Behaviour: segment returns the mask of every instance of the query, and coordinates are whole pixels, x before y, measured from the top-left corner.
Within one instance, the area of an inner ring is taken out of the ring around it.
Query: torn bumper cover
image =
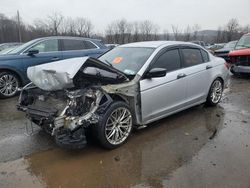
[[[25,112],[28,119],[42,128],[51,135],[55,137],[56,143],[61,146],[68,148],[83,148],[87,144],[85,133],[86,128],[93,124],[98,124],[100,117],[107,109],[113,100],[107,92],[102,87],[103,85],[112,84],[118,84],[125,83],[129,80],[126,76],[117,70],[95,59],[86,57],[84,58],[75,58],[41,65],[29,68],[27,72],[29,79],[33,82],[22,88],[20,95],[18,109]]]
[[[46,92],[35,87],[36,88],[30,88],[27,90],[23,90],[20,95],[18,109],[25,112],[28,119],[32,122],[39,126],[48,133],[55,137],[55,142],[60,146],[68,148],[77,148],[77,149],[85,147],[87,142],[85,135],[85,129],[94,124],[98,124],[100,115],[104,112],[112,101],[112,99],[103,91],[97,88],[89,88],[81,90],[66,92],[65,96],[63,91]]]

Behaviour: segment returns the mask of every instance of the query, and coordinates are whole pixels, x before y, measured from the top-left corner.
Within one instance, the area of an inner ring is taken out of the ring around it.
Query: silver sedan
[[[170,41],[152,41],[127,44],[119,46],[103,55],[98,59],[88,58],[88,57],[65,60],[28,68],[28,76],[33,83],[24,87],[19,100],[19,109],[25,111],[32,122],[40,126],[55,137],[57,143],[62,146],[75,146],[79,148],[86,146],[85,129],[91,126],[93,126],[94,134],[103,146],[110,149],[115,148],[126,142],[133,128],[143,127],[152,122],[199,104],[206,103],[207,105],[214,106],[220,102],[223,90],[227,83],[228,73],[228,67],[224,59],[214,56],[201,46],[190,43]],[[43,107],[49,105],[50,109]]]

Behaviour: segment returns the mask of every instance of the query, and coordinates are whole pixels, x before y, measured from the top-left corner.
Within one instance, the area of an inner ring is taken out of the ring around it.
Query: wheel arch
[[[218,76],[213,80],[212,84],[216,79],[220,79],[222,82],[223,90],[224,88],[224,84],[225,82],[222,76]]]
[[[124,97],[118,94],[110,94],[110,97],[115,101],[121,101],[127,103],[125,104],[129,104],[129,101]]]
[[[24,80],[20,73],[17,72],[19,71],[16,71],[10,68],[0,68],[0,72],[9,72],[17,76],[20,82],[21,86],[24,84]]]

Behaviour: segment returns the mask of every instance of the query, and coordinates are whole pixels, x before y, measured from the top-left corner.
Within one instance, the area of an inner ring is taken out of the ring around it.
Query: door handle
[[[60,60],[60,58],[58,57],[54,57],[50,60],[55,61]]]
[[[177,79],[183,78],[186,77],[186,74],[182,73],[178,75],[177,74]]]
[[[214,67],[210,65],[208,65],[207,64],[206,69],[210,69]]]

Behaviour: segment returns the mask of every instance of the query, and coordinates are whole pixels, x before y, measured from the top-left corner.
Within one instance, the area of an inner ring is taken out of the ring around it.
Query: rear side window
[[[203,59],[201,54],[200,49],[195,49],[192,48],[188,49],[182,49],[183,57],[183,59],[184,67],[188,67],[197,65],[203,63]]]
[[[68,39],[64,39],[62,40],[63,46],[63,50],[66,51],[78,50],[82,50],[85,49],[85,46],[82,40],[74,40]]]
[[[179,69],[181,65],[180,57],[178,48],[173,50],[170,50],[166,52],[159,57],[154,64],[152,68],[163,68],[167,69],[168,72]]]
[[[203,62],[209,62],[209,56],[207,52],[201,49],[201,53],[203,58]]]
[[[97,48],[92,42],[88,41],[83,41],[85,48],[86,49],[93,49]]]

